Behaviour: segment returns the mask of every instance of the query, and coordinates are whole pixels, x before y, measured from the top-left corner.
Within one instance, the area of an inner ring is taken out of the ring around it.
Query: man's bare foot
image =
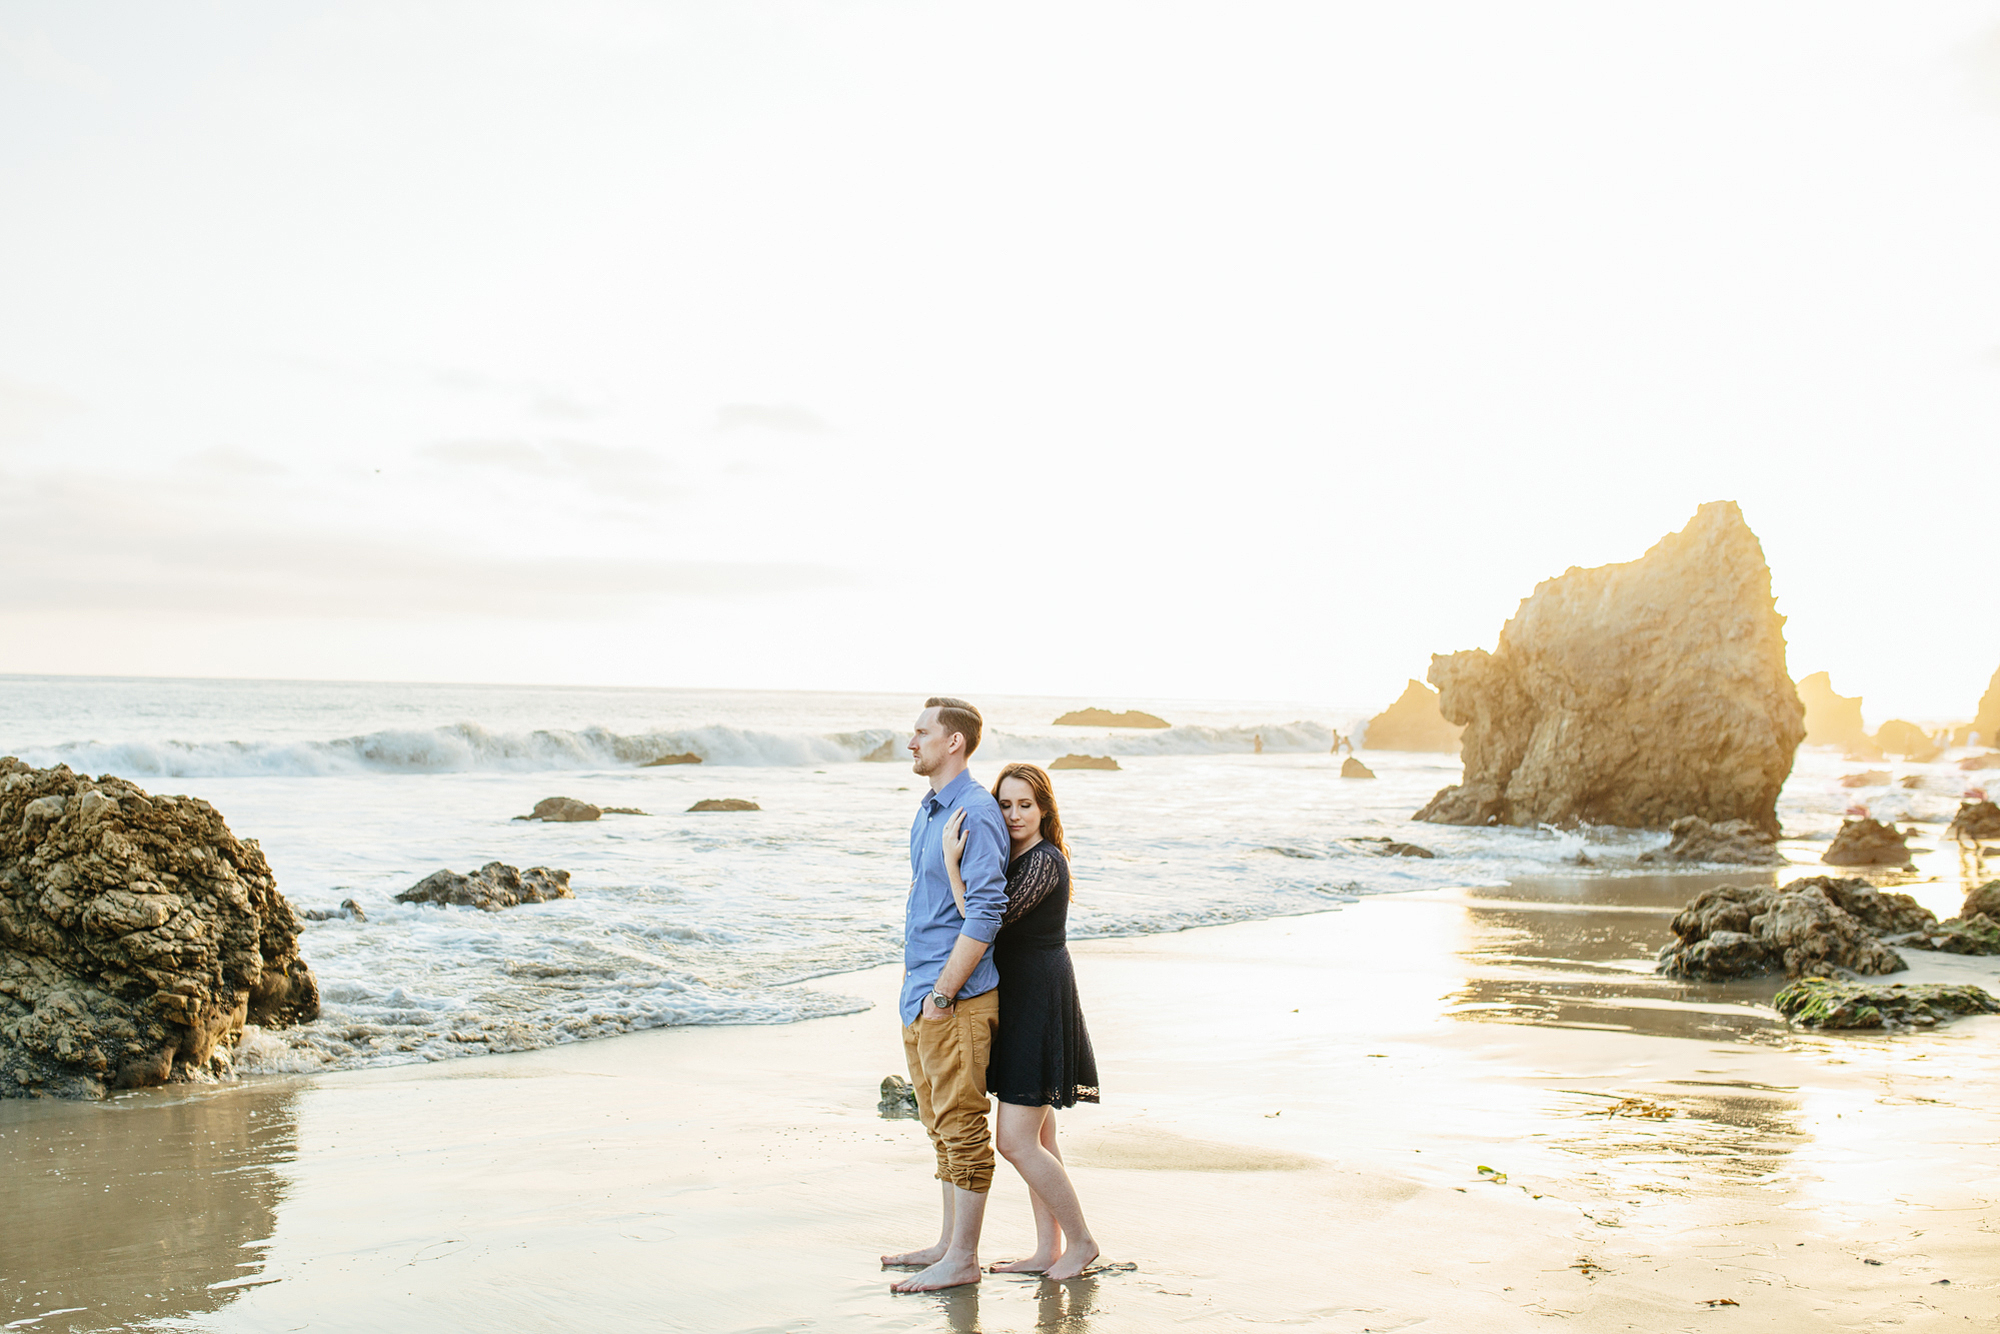
[[[882,1255],[881,1262],[884,1267],[913,1267],[922,1268],[930,1266],[942,1259],[947,1252],[948,1248],[947,1243],[941,1242],[930,1247],[897,1255]]]
[[[1058,1252],[1054,1255],[1044,1255],[1039,1253],[1026,1259],[997,1263],[986,1268],[988,1273],[1041,1273],[1060,1258],[1062,1252]]]
[[[911,1293],[934,1291],[980,1283],[981,1271],[975,1256],[943,1258],[921,1272],[891,1285],[894,1292]]]
[[[1057,1281],[1078,1278],[1099,1257],[1100,1251],[1096,1243],[1087,1241],[1071,1248],[1044,1271],[1044,1278]]]

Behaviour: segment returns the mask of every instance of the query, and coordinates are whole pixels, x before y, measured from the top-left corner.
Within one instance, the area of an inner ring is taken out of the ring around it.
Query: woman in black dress
[[[992,952],[1000,977],[1000,1011],[987,1073],[988,1089],[1000,1100],[995,1129],[996,1146],[1028,1183],[1037,1231],[1036,1253],[1027,1259],[992,1266],[993,1272],[1040,1272],[1052,1279],[1076,1278],[1100,1255],[1061,1160],[1053,1110],[1099,1100],[1098,1077],[1066,943],[1066,920],[1071,888],[1066,846],[1049,776],[1034,764],[1011,764],[1004,767],[993,791],[1011,835],[1011,857],[1007,872],[1007,907]],[[944,847],[947,868],[962,909],[964,889],[958,867],[965,841],[960,810],[947,828]]]

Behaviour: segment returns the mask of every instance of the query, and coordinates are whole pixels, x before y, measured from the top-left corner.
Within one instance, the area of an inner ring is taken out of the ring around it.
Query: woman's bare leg
[[[1043,1126],[1054,1121],[1049,1108],[1024,1108],[1001,1103],[999,1150],[1019,1172],[1035,1197],[1047,1207],[1060,1231],[1063,1249],[1042,1272],[1051,1279],[1076,1278],[1100,1253],[1085,1221],[1079,1202],[1060,1157],[1044,1145]]]
[[[1048,1145],[1053,1140],[1053,1118],[1048,1108],[1022,1106],[1001,1102],[996,1125],[996,1148],[1012,1162],[1015,1155],[1008,1150],[1023,1151],[1023,1143]],[[1030,1183],[1030,1199],[1037,1235],[1036,1251],[1028,1258],[996,1264],[990,1267],[990,1272],[1041,1272],[1061,1257],[1063,1250],[1063,1236],[1057,1220],[1044,1199]]]

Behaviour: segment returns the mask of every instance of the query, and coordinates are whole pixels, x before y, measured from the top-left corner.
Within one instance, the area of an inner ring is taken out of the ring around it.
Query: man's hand
[[[926,994],[921,1011],[921,1018],[928,1020],[940,1020],[948,1017],[953,1013],[952,1009],[938,1007],[935,998],[936,992]]]

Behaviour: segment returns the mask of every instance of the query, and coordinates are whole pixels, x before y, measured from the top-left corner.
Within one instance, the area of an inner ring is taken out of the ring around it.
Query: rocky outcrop
[[[1824,864],[1838,866],[1887,866],[1910,868],[1913,864],[1906,842],[1906,834],[1889,824],[1864,816],[1845,821],[1821,860]]]
[[[1941,755],[1943,748],[1918,726],[1905,720],[1893,719],[1882,724],[1873,738],[1875,744],[1883,753],[1917,762],[1929,762]]]
[[[1115,713],[1101,708],[1093,707],[1067,712],[1055,719],[1053,725],[1065,725],[1120,728],[1163,729],[1172,726],[1166,720],[1142,711],[1130,710]]]
[[[1967,771],[2000,768],[2000,750],[1967,757],[1960,760],[1958,764],[1959,769]]]
[[[1741,819],[1765,834],[1777,835],[1776,800],[1804,731],[1802,707],[1786,670],[1783,619],[1776,613],[1763,551],[1733,502],[1703,505],[1689,525],[1631,563],[1571,571],[1540,584],[1501,631],[1496,652],[1474,650],[1434,658],[1430,672],[1445,718],[1463,726],[1464,782],[1440,792],[1416,817],[1441,823],[1573,826],[1580,823],[1664,829],[1686,814],[1716,823]]]
[[[1364,764],[1350,754],[1343,762],[1340,772],[1340,777],[1348,779],[1372,779],[1377,776]]]
[[[760,811],[761,807],[754,801],[736,798],[706,799],[698,801],[688,808],[688,813],[721,812],[749,812]]]
[[[1400,697],[1384,711],[1370,719],[1363,734],[1364,749],[1458,754],[1463,727],[1447,721],[1439,707],[1438,695],[1412,678]]]
[[[1947,828],[1947,836],[1962,840],[1974,840],[2000,838],[2000,807],[1988,799],[1964,801]]]
[[[1051,762],[1048,767],[1051,770],[1095,770],[1118,771],[1120,766],[1114,757],[1098,757],[1081,754],[1067,754]]]
[[[365,923],[367,918],[364,910],[354,899],[350,898],[343,900],[338,909],[315,909],[299,913],[300,918],[305,921],[351,920],[360,923]]]
[[[107,1090],[221,1075],[246,1022],[277,1028],[314,1019],[320,1007],[316,979],[298,954],[299,922],[254,840],[237,840],[215,808],[196,798],[150,795],[131,783],[109,776],[94,780],[61,767],[39,770],[11,757],[0,758],[0,1096],[102,1097]]]
[[[1660,951],[1658,972],[1699,980],[1719,980],[1777,972],[1796,977],[1837,967],[1868,975],[1903,971],[1908,965],[1876,937],[1935,925],[1935,918],[1906,895],[1881,893],[1863,881],[1810,876],[1779,888],[1727,886],[1702,893],[1672,920],[1675,941]]]
[[[1979,743],[1988,747],[2000,747],[2000,670],[1996,670],[1979,702],[1972,728],[1977,735]]]
[[[1940,952],[1976,956],[2000,955],[2000,921],[1982,912],[1937,923],[1934,927],[1908,936],[1898,942],[1908,947]]]
[[[703,757],[693,752],[664,754],[646,762],[639,767],[659,767],[703,763]]]
[[[1780,1013],[1805,1027],[1872,1030],[1908,1027],[1929,1027],[1964,1014],[2000,1013],[2000,1001],[1978,986],[1939,984],[1872,984],[1810,976],[1784,988],[1772,1000]]]
[[[1966,918],[1981,914],[2000,919],[2000,880],[1993,880],[1968,891],[1961,910],[1961,916]]]
[[[1860,772],[1843,775],[1839,781],[1842,788],[1855,789],[1876,786],[1888,786],[1892,780],[1891,772],[1884,770],[1868,770]]]
[[[1746,865],[1783,865],[1786,860],[1768,835],[1741,820],[1712,824],[1698,816],[1684,816],[1670,825],[1671,841],[1666,848],[1656,853],[1642,854],[1641,860],[1661,860],[1694,863]]]
[[[1871,744],[1863,720],[1862,697],[1843,697],[1833,691],[1829,672],[1818,672],[1801,679],[1797,685],[1797,692],[1804,710],[1805,744],[1837,746],[1845,752],[1866,751]]]
[[[522,904],[574,897],[569,885],[570,872],[535,866],[523,871],[493,860],[468,876],[446,869],[435,872],[394,897],[399,903],[467,906],[493,911]]]
[[[593,804],[566,797],[558,796],[543,799],[537,803],[529,815],[512,817],[517,820],[530,820],[550,822],[585,822],[599,820],[604,813],[603,809]]]

